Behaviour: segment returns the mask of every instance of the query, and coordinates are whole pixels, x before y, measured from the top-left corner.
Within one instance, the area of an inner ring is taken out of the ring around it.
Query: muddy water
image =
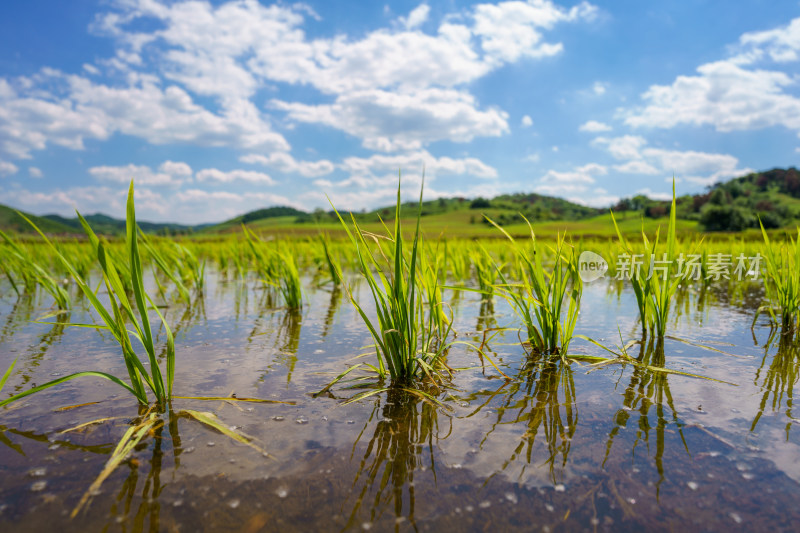
[[[119,386],[87,377],[27,398],[0,411],[0,531],[52,530],[164,531],[451,530],[527,529],[538,530],[713,530],[746,529],[795,530],[800,517],[800,452],[791,401],[798,374],[798,344],[771,334],[765,322],[750,326],[761,296],[758,288],[686,290],[674,308],[671,335],[663,344],[646,341],[629,352],[648,365],[712,378],[716,381],[622,365],[595,366],[539,362],[526,357],[514,330],[495,336],[488,345],[490,355],[513,380],[508,382],[463,344],[452,347],[447,363],[459,369],[449,390],[438,395],[447,408],[436,407],[402,391],[385,392],[345,406],[342,401],[365,389],[337,389],[316,399],[311,396],[364,352],[370,337],[342,292],[308,282],[303,313],[271,308],[270,294],[252,283],[220,280],[211,274],[204,297],[190,307],[173,303],[167,313],[175,327],[178,352],[176,395],[253,397],[288,403],[251,403],[176,399],[164,422],[93,495],[88,510],[70,520],[69,515],[140,408]],[[126,372],[114,340],[98,331],[57,324],[92,320],[79,301],[71,315],[47,319],[53,325],[32,322],[51,310],[45,296],[19,299],[0,286],[0,370],[19,360],[3,395],[79,370],[100,370],[123,376]],[[628,290],[599,281],[586,286],[577,331],[611,346],[638,336],[634,295]],[[518,325],[509,307],[497,299],[491,306],[472,293],[448,294],[460,340],[481,343],[487,329]],[[184,408],[211,411],[230,426],[255,438],[272,459],[176,413]],[[571,351],[601,355],[599,347],[576,340]],[[62,431],[102,417],[109,419],[80,431]]]

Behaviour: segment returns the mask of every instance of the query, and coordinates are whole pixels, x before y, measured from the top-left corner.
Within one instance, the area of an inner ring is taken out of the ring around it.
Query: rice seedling
[[[541,250],[531,225],[525,218],[530,231],[532,252],[530,252],[499,225],[488,219],[497,228],[508,238],[512,245],[520,273],[519,282],[515,284],[509,281],[500,267],[495,267],[501,283],[496,286],[499,292],[512,306],[523,323],[527,336],[524,342],[529,343],[534,354],[553,355],[567,357],[570,343],[578,317],[582,292],[582,282],[578,274],[577,258],[571,245],[565,242],[564,237],[559,236],[555,246],[552,269],[548,270],[544,267]]]
[[[29,224],[38,232],[73,278],[105,325],[81,325],[88,327],[109,331],[120,346],[128,374],[128,383],[115,376],[103,372],[91,371],[78,372],[48,382],[1,401],[1,406],[75,378],[90,376],[105,378],[119,385],[134,395],[141,405],[149,404],[147,389],[151,391],[157,403],[164,406],[171,399],[175,365],[174,342],[170,328],[163,316],[144,289],[142,261],[139,250],[134,205],[133,181],[128,193],[126,225],[127,234],[126,245],[136,313],[129,300],[114,260],[107,255],[105,246],[82,216],[77,214],[86,232],[102,272],[104,285],[109,295],[109,303],[106,307],[98,298],[95,292],[77,272],[71,264],[35,224],[26,218]],[[161,370],[156,355],[156,341],[153,335],[148,315],[148,310],[153,310],[161,320],[167,339],[165,375]],[[144,347],[150,370],[146,368],[133,346],[131,335]],[[129,331],[128,324],[134,328],[133,332]]]
[[[761,312],[768,311],[772,323],[779,324],[784,332],[788,332],[796,328],[800,319],[800,227],[797,239],[789,238],[787,243],[781,243],[776,251],[776,245],[772,244],[762,223],[761,228],[764,241],[764,248],[766,264],[765,286],[769,302],[766,306],[759,307],[754,317],[753,324],[757,320]]]
[[[642,232],[642,244],[645,254],[637,254],[635,249],[622,234],[612,211],[612,218],[619,240],[630,262],[630,268],[628,277],[635,295],[641,323],[644,335],[648,331],[655,332],[658,337],[663,337],[666,332],[671,302],[681,282],[681,278],[678,272],[676,234],[676,208],[675,185],[673,180],[673,194],[666,240],[666,248],[658,257],[660,228],[652,242],[648,239],[643,227]],[[642,268],[643,264],[635,262],[637,257],[648,262],[645,272]]]
[[[410,257],[406,255],[407,245],[402,234],[400,184],[398,183],[393,235],[381,236],[369,233],[361,229],[355,217],[351,213],[352,229],[344,220],[338,210],[334,209],[358,258],[359,272],[366,281],[377,311],[377,319],[371,319],[355,298],[349,287],[344,286],[349,298],[369,330],[374,342],[378,361],[377,366],[369,365],[380,377],[389,376],[394,384],[409,384],[423,373],[431,378],[439,372],[446,346],[444,339],[435,333],[430,316],[425,313],[423,298],[418,291],[421,283],[420,254],[422,247],[420,229],[422,194],[421,190],[415,231],[410,249]],[[379,245],[382,239],[390,243],[391,260]],[[367,238],[376,245],[377,253],[373,252]],[[341,268],[337,265],[337,276],[342,279]]]
[[[9,257],[15,271],[23,278],[26,289],[31,291],[37,286],[41,286],[46,292],[52,296],[58,308],[64,310],[70,308],[70,298],[63,286],[40,265],[38,261],[19,244],[10,238],[7,234],[0,230],[0,236],[9,248],[6,260],[2,267],[18,296],[19,291],[7,266]]]

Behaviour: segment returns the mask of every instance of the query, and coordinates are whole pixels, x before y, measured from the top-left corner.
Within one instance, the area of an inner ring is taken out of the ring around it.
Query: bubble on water
[[[287,488],[282,486],[275,491],[275,494],[280,498],[286,498],[289,492]]]
[[[631,505],[635,505],[636,503],[636,499],[631,497],[629,498],[627,498],[627,500]]]
[[[61,376],[63,374],[60,372],[54,372],[50,374],[50,376],[55,377]]]
[[[277,421],[281,421],[285,420],[285,417],[283,416],[277,415],[272,417],[272,420]]]
[[[468,505],[464,507],[467,512],[472,512],[474,509],[475,508],[471,505]]]
[[[183,500],[181,499],[177,499],[179,500],[175,500],[172,505],[175,507],[179,507],[183,505]]]
[[[370,522],[363,522],[361,528],[366,531],[371,529],[373,524]]]
[[[295,421],[298,424],[307,424],[309,421],[306,417],[302,416],[299,417],[295,419]]]
[[[246,412],[253,412],[254,410],[254,408],[252,407],[248,407],[247,409],[246,407]]]
[[[193,446],[189,446],[183,450],[183,453],[187,453],[186,454],[194,452],[196,448]]]
[[[462,402],[459,404],[461,407],[465,407],[465,408],[470,406],[470,403],[468,402]]]
[[[545,506],[546,510],[550,512],[554,512],[554,507],[550,504],[545,504]]]
[[[558,484],[554,486],[554,490],[557,492],[565,492],[566,489],[564,484]]]
[[[506,492],[504,496],[506,500],[513,504],[517,504],[518,502],[518,498],[516,494],[512,492]]]
[[[353,424],[356,422],[353,420],[347,420],[346,423],[349,424]]]
[[[228,502],[228,506],[233,509],[234,509],[238,508],[240,504],[240,500],[238,499],[232,499],[232,500]]]
[[[48,449],[52,451],[55,450],[59,449],[61,446],[60,444],[56,443],[49,445]]]
[[[689,481],[687,484],[687,485],[691,490],[696,491],[699,487],[698,483],[697,483],[693,481]]]
[[[315,354],[319,354],[324,353],[324,350],[320,349],[316,349],[314,352]]]
[[[741,516],[734,512],[733,512],[728,515],[732,518],[730,519],[734,520],[737,524],[741,524],[742,523],[742,519]]]
[[[38,481],[34,483],[30,486],[30,490],[35,492],[39,492],[44,490],[45,489],[47,485],[47,481]]]
[[[459,463],[455,463],[451,465],[451,468],[456,469],[461,469],[462,467],[463,466]]]
[[[322,421],[328,421],[328,417],[324,415],[321,418]]]
[[[215,446],[215,442],[211,441],[210,440],[207,444],[208,447],[212,447]]]
[[[29,476],[34,477],[44,477],[46,474],[46,468],[44,467],[39,467],[41,468],[36,468],[29,471]]]
[[[747,472],[742,474],[742,478],[747,479],[745,480],[750,480],[754,479],[755,476],[751,473]]]

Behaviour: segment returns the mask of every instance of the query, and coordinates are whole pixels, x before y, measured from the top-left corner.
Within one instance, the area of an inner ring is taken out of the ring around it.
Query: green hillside
[[[6,232],[21,233],[34,233],[33,228],[13,209],[4,205],[0,204],[0,229]],[[44,232],[50,234],[69,234],[74,233],[73,228],[58,221],[25,213],[25,215],[39,227]]]

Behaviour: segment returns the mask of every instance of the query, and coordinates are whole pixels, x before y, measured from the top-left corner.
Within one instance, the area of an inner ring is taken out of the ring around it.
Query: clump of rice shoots
[[[52,249],[55,256],[72,276],[76,283],[105,324],[85,326],[108,331],[119,344],[128,373],[128,382],[110,374],[94,371],[77,372],[43,384],[0,401],[1,406],[75,378],[87,376],[103,377],[119,385],[135,396],[140,405],[149,405],[148,388],[158,404],[164,405],[171,401],[175,367],[174,339],[167,322],[144,289],[142,261],[139,249],[134,204],[134,189],[131,181],[127,202],[126,233],[127,268],[132,276],[128,281],[134,295],[134,307],[130,302],[116,262],[106,251],[106,244],[98,238],[85,219],[78,212],[78,217],[86,232],[94,254],[100,266],[109,301],[107,306],[100,301],[92,288],[33,222],[25,218]],[[153,335],[148,314],[152,310],[158,315],[167,337],[165,373],[161,370],[156,354],[156,340]],[[144,365],[133,347],[132,335],[145,349],[148,368]]]
[[[800,227],[798,233],[797,239],[789,238],[787,242],[776,245],[772,244],[762,222],[761,229],[763,235],[766,267],[765,278],[765,287],[770,304],[759,308],[754,318],[754,324],[762,311],[766,310],[769,314],[772,323],[780,325],[783,331],[787,333],[796,329],[800,321]]]
[[[62,285],[38,262],[34,256],[27,251],[17,242],[0,229],[0,236],[9,248],[7,253],[3,260],[2,268],[18,296],[20,295],[19,289],[14,281],[11,271],[15,271],[23,280],[24,287],[29,291],[33,291],[38,286],[42,287],[46,292],[52,296],[59,310],[69,309],[70,305],[69,295]]]
[[[681,283],[681,277],[678,273],[676,227],[676,208],[675,185],[673,180],[673,194],[666,240],[666,249],[659,248],[660,227],[651,243],[642,229],[642,243],[648,265],[646,272],[637,267],[632,269],[628,276],[636,298],[643,334],[649,332],[654,333],[661,339],[666,333],[671,302]],[[636,257],[635,248],[623,237],[612,211],[612,219],[621,245],[630,258]]]
[[[350,288],[343,284],[351,302],[362,318],[374,341],[377,357],[377,366],[369,365],[381,377],[389,377],[394,384],[409,384],[422,375],[433,377],[438,375],[446,347],[444,339],[439,337],[438,330],[432,324],[431,316],[426,311],[422,295],[419,290],[422,283],[421,260],[422,240],[420,232],[420,223],[422,204],[422,187],[420,195],[415,232],[410,248],[402,233],[400,184],[398,182],[397,199],[395,210],[394,230],[386,236],[375,235],[361,229],[355,216],[351,214],[352,227],[346,223],[339,212],[334,209],[346,233],[357,258],[357,269],[366,282],[375,305],[377,317],[371,318],[355,298]],[[380,247],[381,239],[388,242],[391,249],[387,255]],[[337,265],[337,276],[342,279],[341,268]],[[428,276],[436,276],[434,271]]]
[[[577,258],[573,247],[565,241],[564,237],[559,234],[553,253],[553,265],[547,269],[543,263],[542,252],[530,222],[523,217],[528,225],[531,237],[529,250],[491,219],[486,218],[507,237],[512,244],[520,279],[515,283],[510,281],[500,266],[495,267],[500,283],[496,287],[500,295],[509,302],[523,323],[529,344],[534,355],[567,357],[569,346],[572,339],[579,312],[582,292],[582,283],[578,271]]]

